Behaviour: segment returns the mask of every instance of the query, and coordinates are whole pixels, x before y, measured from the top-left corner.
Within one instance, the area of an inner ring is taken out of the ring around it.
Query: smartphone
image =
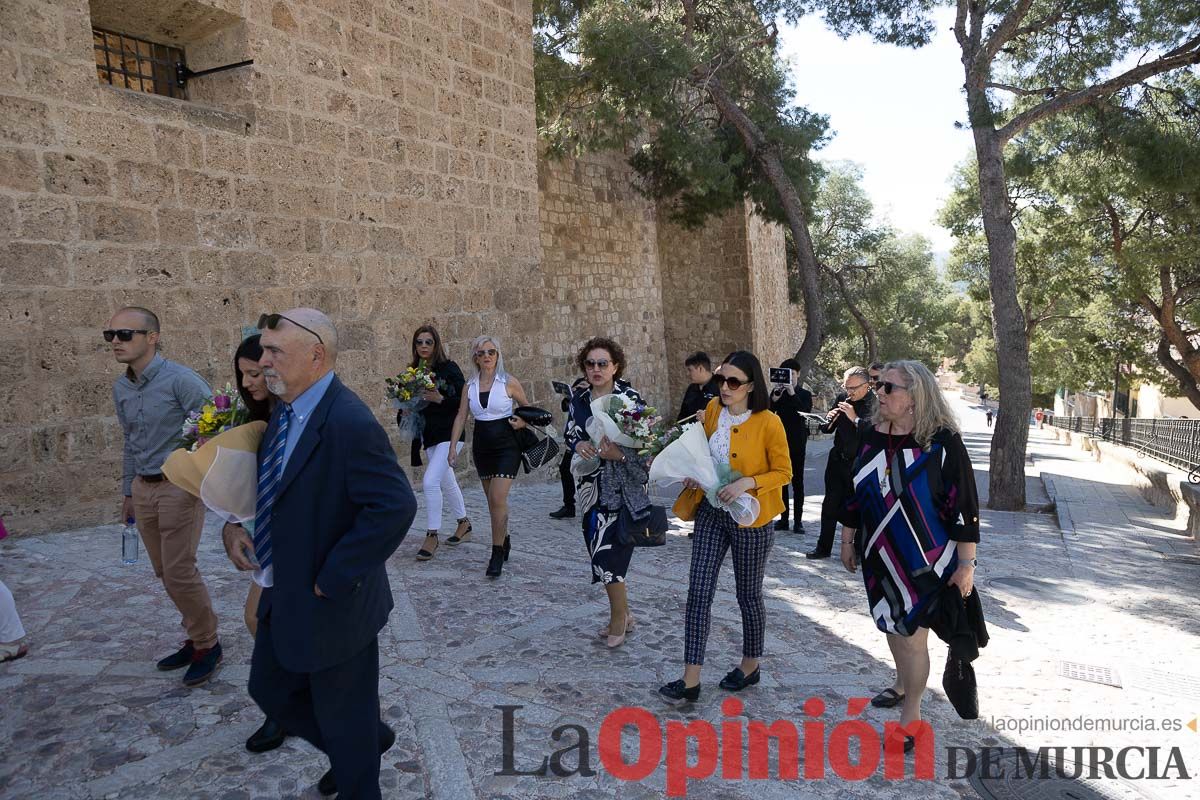
[[[569,397],[571,396],[571,391],[569,385],[563,382],[557,381],[551,381],[553,392]]]
[[[794,372],[791,368],[769,368],[769,382],[773,384],[782,385],[792,385]]]

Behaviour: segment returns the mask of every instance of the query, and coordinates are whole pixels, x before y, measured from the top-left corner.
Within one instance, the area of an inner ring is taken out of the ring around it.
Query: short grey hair
[[[870,377],[866,368],[859,366],[848,368],[844,373],[842,379],[843,383],[851,377],[858,377],[869,381]]]
[[[283,313],[284,316],[310,329],[319,336],[326,352],[330,364],[335,363],[338,353],[338,335],[336,327],[333,322],[325,313],[313,308],[295,308]]]

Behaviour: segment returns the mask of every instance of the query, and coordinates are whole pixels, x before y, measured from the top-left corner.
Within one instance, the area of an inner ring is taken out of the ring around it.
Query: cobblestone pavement
[[[676,523],[666,547],[635,554],[628,585],[639,626],[622,648],[609,651],[595,633],[607,616],[602,589],[591,585],[578,523],[546,518],[559,504],[556,484],[521,481],[512,495],[513,554],[500,581],[486,581],[487,515],[478,485],[466,487],[475,539],[459,548],[442,547],[431,563],[412,560],[422,540],[418,528],[389,563],[397,607],[381,637],[384,718],[399,732],[398,744],[382,760],[385,798],[655,798],[667,796],[665,766],[637,784],[624,784],[602,768],[597,747],[601,720],[620,705],[645,706],[662,721],[725,720],[716,682],[740,656],[740,620],[728,564],[716,600],[702,698],[690,712],[676,712],[657,701],[656,688],[680,675],[689,544],[684,524]],[[968,780],[947,777],[947,748],[994,746],[1178,746],[1191,775],[1200,769],[1200,735],[1191,730],[1015,731],[1016,720],[1177,720],[1185,724],[1200,714],[1200,628],[1194,608],[1200,565],[1162,555],[1187,546],[1174,523],[1097,465],[1034,430],[1030,474],[1041,472],[1070,511],[1072,530],[1061,532],[1054,515],[986,512],[977,578],[993,639],[976,663],[983,719],[964,723],[946,702],[939,685],[945,646],[935,640],[926,715],[939,736],[935,781],[886,781],[880,771],[865,781],[776,779],[692,781],[688,796],[704,798],[976,797]],[[313,798],[326,761],[296,738],[270,754],[250,755],[241,744],[262,720],[245,692],[251,644],[240,619],[248,581],[228,564],[212,521],[202,544],[201,567],[217,605],[226,660],[216,681],[193,691],[181,687],[178,673],[156,673],[154,663],[181,639],[175,612],[144,557],[136,566],[122,566],[116,525],[4,541],[0,546],[0,571],[15,595],[33,645],[29,657],[0,668],[0,798]],[[845,718],[848,698],[873,695],[893,678],[889,650],[866,613],[861,582],[833,560],[807,561],[815,537],[780,532],[767,569],[768,637],[762,684],[740,694],[746,709],[734,722],[808,719],[801,707],[810,696],[824,700],[827,731]],[[591,777],[496,775],[502,768],[502,705],[515,706],[515,768],[528,772],[554,750],[575,743],[575,732],[552,741],[554,728],[572,722],[589,731]],[[1105,797],[1198,797],[1194,783],[1175,778],[1162,781],[1104,782]],[[814,532],[827,442],[814,442],[808,459],[805,523]],[[988,435],[981,412],[961,404],[968,441],[985,484]],[[1121,687],[1063,677],[1062,661],[1109,669]],[[1023,797],[1089,797],[1084,787],[1058,795],[1049,782]],[[898,714],[869,707],[862,716],[878,728]]]

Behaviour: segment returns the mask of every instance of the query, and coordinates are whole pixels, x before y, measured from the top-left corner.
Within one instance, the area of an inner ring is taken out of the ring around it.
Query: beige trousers
[[[197,568],[197,551],[204,522],[205,509],[201,501],[167,481],[149,483],[139,477],[133,481],[132,494],[137,526],[153,568],[182,617],[182,624],[197,650],[211,647],[217,643],[217,621],[207,588]]]

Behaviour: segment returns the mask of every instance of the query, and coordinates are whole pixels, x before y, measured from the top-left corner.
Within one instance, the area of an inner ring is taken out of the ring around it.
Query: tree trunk
[[[794,357],[798,363],[801,380],[806,379],[820,349],[824,333],[824,314],[821,300],[818,275],[819,267],[808,228],[807,218],[797,190],[785,170],[777,149],[770,143],[757,125],[727,92],[716,74],[707,73],[697,87],[708,92],[719,110],[735,127],[746,149],[757,163],[778,197],[783,208],[797,253],[798,271],[805,309],[806,329],[803,341]]]
[[[1164,333],[1161,337],[1156,353],[1159,361],[1177,382],[1183,393],[1196,408],[1200,410],[1200,385],[1196,376],[1186,367],[1175,359],[1171,351],[1171,345]]]
[[[863,334],[865,361],[863,366],[868,366],[878,359],[878,352],[876,332],[868,317],[863,314],[861,310],[853,300],[847,286],[843,274],[830,270],[828,272],[836,283],[843,302],[860,327]]]
[[[994,127],[983,86],[971,87],[968,83],[968,104],[971,115],[977,160],[983,222],[988,245],[990,286],[999,378],[1000,412],[992,439],[989,474],[989,509],[1019,511],[1025,507],[1025,460],[1028,435],[1028,419],[1032,402],[1031,373],[1025,316],[1019,302],[1016,280],[1016,234],[1012,221],[1003,160],[1003,144]]]

